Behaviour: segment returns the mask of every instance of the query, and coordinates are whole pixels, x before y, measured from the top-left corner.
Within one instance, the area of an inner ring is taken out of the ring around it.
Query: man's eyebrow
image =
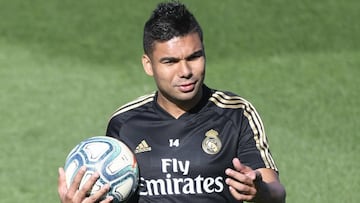
[[[159,62],[160,60],[160,63],[169,62],[175,62],[181,60],[179,58],[173,57],[162,57],[164,58],[160,58]]]
[[[187,60],[203,56],[204,54],[204,53],[203,49],[196,51],[190,55],[186,57]]]
[[[203,49],[196,51],[190,55],[185,58],[185,60],[190,60],[194,58],[200,57],[204,55],[204,53]],[[174,57],[162,57],[164,58],[160,58],[159,62],[161,63],[170,62],[176,62],[181,60],[180,58]]]

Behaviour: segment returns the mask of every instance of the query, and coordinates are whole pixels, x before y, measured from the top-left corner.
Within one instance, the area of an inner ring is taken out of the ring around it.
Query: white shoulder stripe
[[[254,139],[256,143],[256,145],[267,168],[271,168],[277,171],[277,168],[268,148],[268,142],[266,137],[263,123],[258,113],[251,103],[241,97],[228,95],[221,91],[217,91],[208,99],[221,108],[230,108],[235,109],[239,108],[244,110],[244,116],[248,119],[249,123],[254,135]]]
[[[153,93],[151,94],[142,96],[118,108],[113,114],[110,118],[110,119],[120,114],[136,108],[141,106],[145,104],[154,100],[155,93]]]

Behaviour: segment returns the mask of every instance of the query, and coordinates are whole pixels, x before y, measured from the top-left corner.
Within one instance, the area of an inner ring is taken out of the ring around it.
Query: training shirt
[[[277,169],[269,150],[263,124],[256,110],[249,102],[233,93],[211,89],[204,85],[202,99],[193,109],[176,119],[159,106],[156,101],[157,93],[141,97],[121,107],[112,115],[107,128],[107,136],[115,137],[128,145],[135,153],[140,173],[140,179],[138,191],[129,202],[210,202],[236,202],[230,193],[226,181],[225,168],[233,168],[232,159],[237,156],[242,163],[254,169],[265,168]]]

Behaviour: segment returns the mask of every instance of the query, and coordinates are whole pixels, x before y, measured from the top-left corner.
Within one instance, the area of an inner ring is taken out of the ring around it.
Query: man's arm
[[[233,163],[235,169],[226,169],[225,173],[230,177],[226,179],[226,183],[229,185],[230,191],[234,198],[240,201],[251,201],[259,203],[285,203],[285,198],[286,194],[285,189],[282,185],[279,180],[278,175],[273,169],[261,168],[262,169],[253,170],[249,167],[242,164],[241,163],[238,158],[234,158]]]

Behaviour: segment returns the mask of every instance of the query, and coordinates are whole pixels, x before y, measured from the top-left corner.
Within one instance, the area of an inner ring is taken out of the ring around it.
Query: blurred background
[[[287,190],[287,203],[359,202],[360,177],[357,173],[360,163],[359,153],[360,129],[359,125],[360,103],[359,99],[360,53],[360,1],[354,0],[291,1],[279,0],[260,1],[230,0],[217,1],[183,0],[203,27],[207,59],[207,69],[206,84],[214,88],[235,92],[250,101],[257,108],[264,122],[272,153],[280,170],[280,177]],[[144,23],[159,1],[151,0],[144,1],[116,0],[101,1],[39,0],[0,0],[0,181],[2,185],[0,195],[2,202],[59,202],[57,194],[57,168],[62,166],[69,151],[82,140],[91,136],[104,135],[108,120],[113,111],[126,102],[155,90],[152,79],[144,74],[140,60],[142,53],[142,31]]]

